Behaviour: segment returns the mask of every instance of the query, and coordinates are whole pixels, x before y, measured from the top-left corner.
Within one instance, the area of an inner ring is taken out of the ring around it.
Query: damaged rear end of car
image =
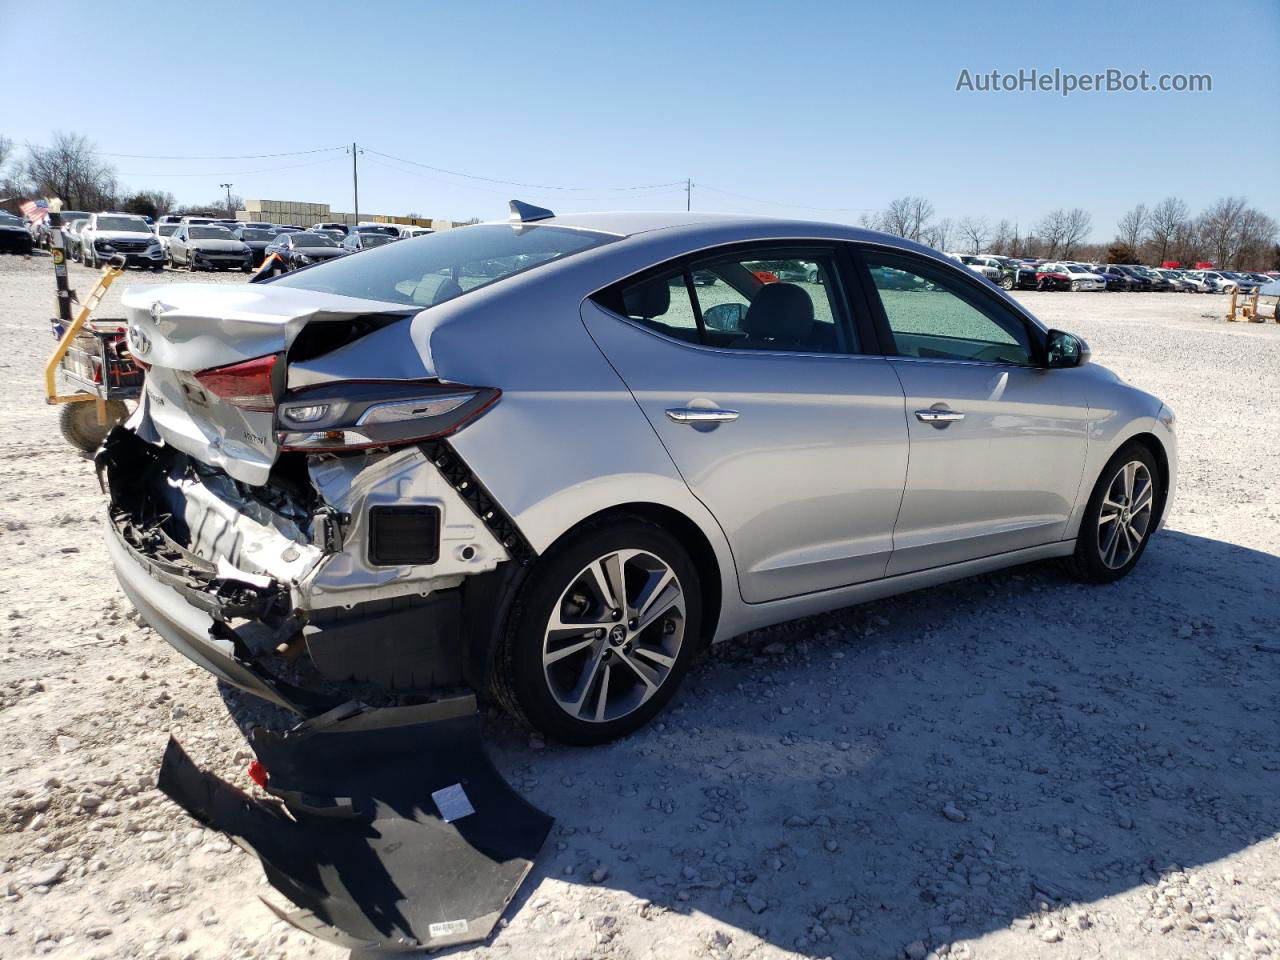
[[[177,650],[224,681],[298,715],[299,726],[258,758],[305,786],[277,799],[288,813],[252,812],[231,788],[188,768],[172,750],[161,778],[165,791],[200,819],[241,839],[261,856],[272,884],[307,912],[304,929],[370,946],[417,948],[485,938],[529,868],[552,822],[509,790],[483,754],[473,691],[483,683],[488,637],[470,640],[467,632],[488,633],[506,583],[532,553],[518,531],[453,449],[448,439],[501,400],[497,387],[442,382],[409,336],[418,308],[265,284],[231,288],[163,287],[130,291],[125,298],[131,350],[148,373],[139,409],[126,425],[112,431],[95,459],[108,500],[108,546],[120,584],[143,618]],[[316,894],[315,869],[345,858],[396,886],[382,895],[394,900],[444,888],[421,878],[469,864],[468,896],[402,910],[365,912],[356,876]],[[364,813],[335,818],[302,798],[338,791]],[[308,833],[309,852],[282,859],[270,825]],[[370,825],[420,845],[394,855],[368,842]],[[465,811],[457,827],[435,794],[457,788]],[[488,616],[467,617],[468,607],[489,610]],[[306,744],[293,758],[288,743]]]

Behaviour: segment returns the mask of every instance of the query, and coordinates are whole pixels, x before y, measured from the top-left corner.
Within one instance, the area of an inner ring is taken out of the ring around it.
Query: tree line
[[[924,197],[906,196],[893,200],[884,210],[862,216],[861,223],[868,228],[910,239],[943,251],[1054,259],[1076,259],[1094,262],[1159,264],[1172,261],[1187,265],[1209,260],[1222,269],[1264,270],[1280,268],[1277,222],[1239,196],[1220,198],[1195,216],[1183,200],[1171,196],[1150,208],[1140,203],[1121,218],[1115,239],[1108,244],[1091,241],[1092,215],[1083,208],[1054,208],[1022,233],[1018,224],[1003,218],[993,224],[984,216],[967,216],[956,221],[949,218],[935,219],[935,207]]]
[[[155,217],[167,214],[225,217],[229,215],[225,196],[204,204],[177,205],[171,192],[155,189],[124,189],[119,182],[115,168],[101,159],[90,141],[81,134],[54,132],[49,146],[27,144],[20,149],[10,138],[0,135],[0,198],[7,198],[2,206],[17,213],[17,201],[28,198],[59,197],[66,209],[91,211],[112,210]],[[243,200],[232,194],[233,209],[243,207]]]

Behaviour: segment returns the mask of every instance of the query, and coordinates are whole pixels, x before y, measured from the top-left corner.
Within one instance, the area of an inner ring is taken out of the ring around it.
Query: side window
[[[847,314],[833,251],[823,251],[756,248],[749,253],[690,259],[685,266],[675,267],[639,280],[625,281],[599,295],[598,300],[609,309],[671,337],[720,349],[818,353],[858,352],[856,340],[844,321]]]
[[[1031,365],[1033,352],[1024,321],[978,290],[971,288],[964,277],[950,275],[952,271],[919,258],[869,251],[863,256],[882,304],[898,355],[927,359],[941,359]]]
[[[620,314],[668,336],[691,343],[700,343],[698,317],[687,288],[683,270],[671,270],[636,282],[622,285],[606,305]]]

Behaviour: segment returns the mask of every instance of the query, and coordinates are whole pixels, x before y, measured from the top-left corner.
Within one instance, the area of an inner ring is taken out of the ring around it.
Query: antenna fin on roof
[[[510,212],[509,219],[512,223],[529,222],[551,218],[555,216],[553,211],[517,200],[510,200],[509,205]]]

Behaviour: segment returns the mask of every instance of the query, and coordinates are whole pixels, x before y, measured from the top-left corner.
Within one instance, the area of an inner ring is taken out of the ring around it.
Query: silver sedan
[[[149,369],[140,412],[99,451],[112,497],[110,549],[122,585],[145,618],[179,650],[227,681],[307,716],[327,707],[321,687],[417,696],[462,687],[491,692],[517,716],[563,742],[603,742],[641,726],[669,701],[700,648],[758,627],[1031,561],[1061,558],[1081,580],[1106,584],[1132,571],[1167,512],[1177,478],[1173,412],[1095,363],[1079,337],[1047,328],[995,286],[930,248],[842,225],[682,213],[560,215],[514,203],[512,220],[437,232],[249,286],[135,286],[125,297],[133,352]],[[304,688],[278,679],[277,650],[303,663],[323,685]]]

